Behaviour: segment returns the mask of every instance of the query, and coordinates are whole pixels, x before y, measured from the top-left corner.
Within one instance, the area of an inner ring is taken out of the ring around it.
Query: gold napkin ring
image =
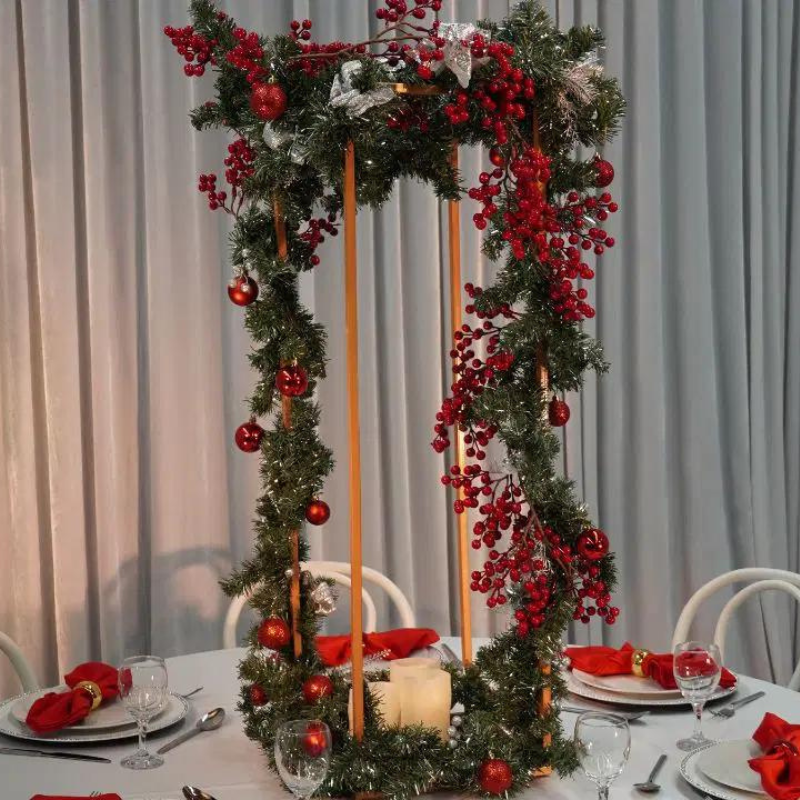
[[[631,670],[633,675],[644,678],[646,676],[643,670],[644,659],[651,654],[649,650],[643,649],[637,649],[633,651]]]
[[[83,689],[88,692],[92,699],[92,705],[91,709],[92,711],[98,708],[102,702],[103,697],[102,692],[98,684],[92,681],[84,680],[76,684],[75,689]]]

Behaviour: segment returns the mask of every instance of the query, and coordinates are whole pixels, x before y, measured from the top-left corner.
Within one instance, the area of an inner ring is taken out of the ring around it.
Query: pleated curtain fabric
[[[0,629],[19,641],[44,684],[89,656],[113,662],[138,651],[168,655],[218,648],[227,603],[216,582],[252,548],[251,521],[259,488],[257,457],[240,453],[231,442],[253,380],[241,312],[227,301],[227,220],[208,211],[195,186],[199,172],[219,171],[226,143],[222,134],[197,134],[187,122],[188,110],[211,96],[211,79],[187,79],[161,28],[187,21],[185,2],[0,0],[0,469]],[[612,371],[600,380],[590,377],[582,395],[568,398],[574,414],[566,430],[566,466],[596,520],[612,537],[620,565],[619,626],[572,630],[570,639],[668,647],[676,616],[692,591],[719,573],[741,566],[800,567],[800,297],[798,163],[800,4],[794,0],[552,0],[546,5],[561,25],[597,23],[607,32],[606,69],[620,78],[630,106],[621,134],[604,154],[615,164],[621,212],[610,226],[619,245],[604,258],[591,287],[599,313],[587,326],[603,340]],[[358,220],[365,563],[388,574],[410,598],[420,624],[458,631],[456,539],[450,498],[438,481],[444,462],[429,446],[434,414],[450,383],[446,216],[431,192],[421,184],[401,183],[381,212],[361,212]],[[308,532],[314,558],[348,560],[347,450],[341,241],[326,242],[320,267],[302,279],[302,297],[329,331],[329,376],[320,388],[324,439],[336,451],[337,467],[324,493],[334,512],[328,525]],[[740,610],[727,658],[733,667],[764,677],[788,679],[797,649],[797,612],[785,598],[768,596]],[[290,19],[312,17],[317,39],[366,39],[377,3],[352,0],[237,2],[222,4],[243,26],[265,32],[286,30]],[[464,280],[490,281],[468,199],[462,205]],[[506,0],[460,0],[444,4],[442,19],[503,18]],[[488,636],[506,624],[474,598],[474,631]],[[485,154],[462,148],[464,179],[474,184]],[[708,636],[726,594],[708,605],[696,630]],[[0,696],[16,690],[7,664],[0,663]]]

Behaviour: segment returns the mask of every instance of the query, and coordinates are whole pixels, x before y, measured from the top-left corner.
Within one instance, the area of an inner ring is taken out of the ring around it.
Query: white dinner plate
[[[685,706],[691,703],[681,696],[673,697],[664,697],[657,695],[623,695],[589,686],[576,678],[571,672],[567,671],[564,674],[568,689],[574,695],[588,699],[595,700],[613,705],[632,706],[663,707]],[[736,691],[736,686],[726,688],[718,688],[714,695],[710,698],[711,702],[727,697]]]
[[[127,712],[122,702],[118,700],[104,702],[99,708],[92,712],[83,720],[62,730],[98,731],[124,727],[133,727],[137,724]],[[11,713],[17,721],[25,724],[28,712],[35,701],[49,692],[64,692],[69,688],[64,685],[36,691],[19,698],[17,702],[12,706]],[[163,713],[163,709],[159,714]]]
[[[39,735],[31,731],[24,723],[19,721],[12,712],[14,705],[22,698],[16,697],[0,703],[0,733],[16,738],[41,742],[81,744],[113,741],[138,736],[136,727],[119,727],[100,730],[75,726],[51,733]],[[171,694],[164,710],[148,724],[148,733],[154,733],[176,724],[185,718],[189,709],[189,701],[178,695]]]
[[[761,750],[758,744],[750,738],[740,740],[722,741],[704,749],[697,762],[698,769],[713,781],[728,787],[756,794],[763,794],[760,775],[749,767],[748,760],[761,755]]]
[[[712,796],[721,800],[751,800],[768,797],[763,791],[755,792],[744,791],[723,785],[707,777],[699,768],[700,759],[710,747],[715,747],[715,742],[690,753],[683,759],[680,769],[682,777],[693,787],[703,794]]]
[[[642,678],[632,675],[617,675],[603,676],[593,675],[577,669],[573,669],[572,673],[578,680],[587,685],[601,690],[618,694],[640,697],[648,697],[655,696],[663,699],[682,696],[680,690],[671,690],[665,689],[649,678]]]

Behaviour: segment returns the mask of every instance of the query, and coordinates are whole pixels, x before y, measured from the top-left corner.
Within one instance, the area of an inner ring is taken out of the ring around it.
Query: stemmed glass
[[[610,713],[598,712],[585,712],[578,717],[575,728],[574,739],[578,747],[580,766],[587,777],[598,786],[598,800],[607,800],[610,785],[621,773],[629,757],[631,740],[628,723],[624,718]]]
[[[119,694],[128,712],[137,722],[139,739],[137,752],[122,759],[121,766],[126,768],[140,770],[154,768],[163,765],[164,759],[147,751],[145,743],[147,724],[163,707],[168,697],[168,675],[164,660],[156,656],[144,655],[127,658],[119,668],[118,677]]]
[[[694,641],[677,644],[674,650],[673,669],[676,683],[684,697],[691,703],[695,716],[695,725],[692,737],[679,740],[676,744],[679,749],[685,751],[692,751],[711,742],[702,732],[702,714],[705,703],[714,693],[719,685],[721,674],[721,658],[719,648],[714,644]]]
[[[298,720],[285,722],[277,730],[274,748],[275,759],[278,771],[287,788],[297,797],[303,800],[308,800],[324,781],[329,768],[331,747],[331,734],[327,725],[319,720]]]

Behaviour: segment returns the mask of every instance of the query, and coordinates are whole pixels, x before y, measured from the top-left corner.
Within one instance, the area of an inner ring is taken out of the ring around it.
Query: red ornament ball
[[[288,624],[282,619],[277,617],[272,617],[264,620],[261,624],[258,630],[258,639],[261,645],[269,649],[278,650],[284,647],[289,643],[291,635]]]
[[[268,701],[266,691],[259,685],[255,684],[250,687],[249,693],[252,705],[258,707],[265,705]]]
[[[228,285],[228,293],[229,297],[234,304],[244,307],[249,305],[257,299],[259,292],[258,283],[246,274],[232,280]]]
[[[310,704],[314,704],[320,700],[331,695],[334,689],[333,683],[330,678],[324,675],[316,675],[303,682],[302,691],[305,701]]]
[[[502,794],[508,790],[512,784],[513,780],[513,774],[510,765],[505,761],[501,759],[488,759],[481,764],[478,775],[478,780],[482,791],[492,794],[498,795]]]
[[[556,397],[550,401],[548,408],[548,417],[550,425],[557,427],[564,426],[568,421],[570,417],[570,408],[566,402]]]
[[[595,173],[596,171],[595,184],[598,187],[606,187],[612,183],[615,175],[613,165],[609,162],[601,158],[597,158],[594,163]]]
[[[289,397],[298,397],[303,395],[307,391],[309,380],[306,372],[300,365],[286,365],[278,370],[276,377],[276,386],[280,394]]]
[[[308,723],[303,739],[303,748],[308,755],[313,758],[317,758],[327,750],[330,745],[328,732],[324,723],[317,721],[312,721]]]
[[[492,164],[496,167],[503,167],[505,164],[505,159],[501,150],[493,147],[489,152],[489,159]]]
[[[256,116],[265,121],[272,121],[283,115],[287,107],[287,95],[278,84],[257,82],[253,84],[250,101],[251,109]]]
[[[235,434],[235,442],[239,449],[248,453],[257,451],[260,447],[264,432],[264,430],[252,417],[248,422],[244,423],[237,428]]]
[[[310,523],[316,525],[321,525],[329,520],[331,512],[330,506],[324,501],[320,499],[313,499],[306,508],[305,514],[306,520]]]
[[[596,561],[601,559],[609,552],[609,540],[606,534],[602,530],[595,528],[590,528],[581,533],[577,540],[577,551],[581,556],[589,561]]]

